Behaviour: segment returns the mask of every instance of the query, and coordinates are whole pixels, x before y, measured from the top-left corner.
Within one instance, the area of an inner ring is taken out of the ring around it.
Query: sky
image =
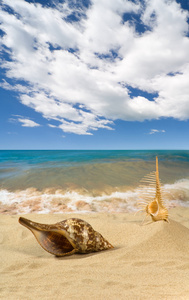
[[[189,0],[134,0],[67,0],[63,1],[51,0],[13,0],[2,0],[0,6],[0,149],[163,149],[189,149],[189,4]]]

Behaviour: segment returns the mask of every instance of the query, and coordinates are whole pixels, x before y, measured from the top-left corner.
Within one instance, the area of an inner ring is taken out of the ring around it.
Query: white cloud
[[[53,128],[57,128],[58,127],[52,124],[48,124],[49,127]]]
[[[150,129],[152,130],[148,133],[150,134],[161,133],[165,133],[165,130],[164,130]]]
[[[100,128],[103,128],[111,130],[113,129],[107,124],[113,124],[113,122],[108,120],[100,119],[99,120],[97,116],[96,118],[94,114],[83,112],[83,120],[84,121],[75,123],[76,122],[68,122],[64,120],[61,121],[61,125],[58,127],[61,129],[65,132],[75,133],[81,135],[85,134],[88,135],[92,135],[92,133],[87,131],[92,130],[96,130]]]
[[[52,8],[43,7],[39,4],[28,3],[23,0],[3,0],[0,18],[1,28],[5,33],[1,42],[2,50],[7,51],[11,59],[1,61],[1,65],[6,71],[6,80],[0,84],[4,89],[11,89],[20,93],[20,99],[23,104],[29,106],[49,120],[55,120],[59,122],[57,126],[65,132],[72,132],[78,134],[92,134],[91,132],[100,128],[111,129],[114,120],[119,119],[130,121],[171,117],[184,120],[189,118],[189,87],[188,83],[189,73],[189,50],[188,25],[187,20],[188,12],[181,9],[180,5],[176,1],[156,0],[146,0],[144,5],[139,1],[135,2],[120,0],[93,0],[89,8],[70,7],[69,0]],[[149,93],[149,96],[141,96],[131,92],[131,87]],[[78,16],[79,22],[67,22],[67,17],[74,12]],[[7,4],[13,9],[15,14],[9,13],[6,9]],[[140,31],[137,30],[137,20],[140,21]],[[20,80],[25,81],[27,85],[22,84]]]
[[[37,127],[41,125],[37,123],[32,120],[24,118],[18,118],[17,121],[21,123],[23,127]]]

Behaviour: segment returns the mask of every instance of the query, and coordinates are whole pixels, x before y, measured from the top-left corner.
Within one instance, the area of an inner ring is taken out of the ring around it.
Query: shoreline
[[[62,189],[50,188],[40,191],[35,188],[30,188],[23,190],[16,190],[15,192],[4,189],[0,189],[0,214],[11,214],[46,213],[76,213],[81,212],[85,213],[96,212],[136,212],[138,209],[138,203],[141,199],[144,192],[145,195],[147,190],[152,188],[145,184],[141,190],[141,186],[133,187],[124,186],[122,187],[117,187],[107,186],[102,190],[95,190],[90,191],[83,188],[79,188],[72,186],[71,189]],[[162,185],[162,195],[166,206],[169,208],[182,206],[183,207],[189,207],[189,179],[183,179],[171,184]]]

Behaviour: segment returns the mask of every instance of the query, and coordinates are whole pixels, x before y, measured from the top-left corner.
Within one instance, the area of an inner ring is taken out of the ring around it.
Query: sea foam
[[[9,214],[13,214],[42,213],[52,213],[86,212],[134,212],[138,210],[138,206],[137,204],[140,199],[141,195],[146,193],[150,187],[144,186],[143,188],[139,187],[132,189],[126,189],[111,191],[109,194],[106,190],[106,194],[102,191],[100,195],[94,195],[87,191],[70,191],[46,189],[41,192],[34,188],[30,188],[23,190],[14,191],[9,191],[5,189],[0,189],[0,213]],[[181,206],[189,207],[189,179],[183,179],[171,184],[166,184],[162,186],[164,193],[164,201],[168,207]]]

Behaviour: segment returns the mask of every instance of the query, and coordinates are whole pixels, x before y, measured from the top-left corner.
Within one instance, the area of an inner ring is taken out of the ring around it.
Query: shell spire
[[[160,203],[162,203],[161,189],[160,186],[159,173],[158,162],[158,158],[156,155],[156,194],[155,198],[158,199],[159,204]]]
[[[42,248],[48,252],[56,256],[64,256],[71,255],[75,253],[87,253],[105,250],[113,248],[113,246],[98,232],[94,230],[90,224],[83,220],[75,218],[66,219],[61,222],[54,224],[50,225],[38,223],[32,221],[22,217],[19,218],[19,223],[29,229],[34,235],[36,239]]]
[[[138,204],[142,206],[142,210],[144,209],[148,215],[150,215],[153,221],[158,221],[163,220],[168,222],[168,211],[163,202],[161,189],[161,185],[159,177],[158,157],[156,155],[156,171],[151,173],[145,177],[145,178],[141,181],[145,183],[145,185],[140,186],[143,191],[146,190],[142,197],[143,201]],[[153,196],[154,192],[155,190],[155,197]]]

